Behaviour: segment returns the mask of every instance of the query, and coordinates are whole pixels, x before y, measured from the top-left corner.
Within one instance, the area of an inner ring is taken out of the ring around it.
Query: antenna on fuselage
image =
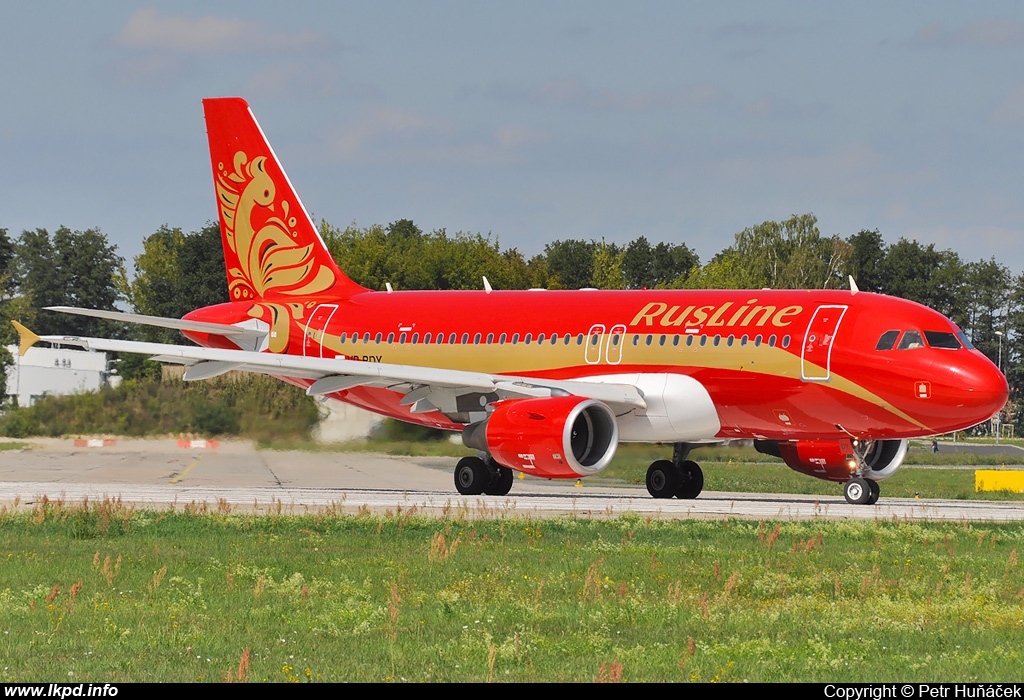
[[[387,293],[391,293],[394,291],[390,282],[386,282],[385,284]]]
[[[482,276],[485,293],[489,294],[493,291],[491,286],[486,276]]]
[[[850,290],[853,295],[860,291],[852,275],[848,275],[850,286]]]

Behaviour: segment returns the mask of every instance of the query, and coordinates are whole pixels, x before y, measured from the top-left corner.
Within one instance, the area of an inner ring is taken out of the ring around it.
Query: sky
[[[146,238],[163,224],[195,231],[217,216],[201,100],[215,95],[246,98],[310,213],[337,226],[385,224],[408,217],[422,229],[484,233],[530,257],[558,238],[686,243],[706,262],[746,227],[812,211],[824,236],[878,229],[889,244],[903,237],[957,252],[966,260],[995,259],[1017,274],[1024,271],[1024,205],[1021,164],[1024,142],[1024,4],[1017,2],[615,2],[603,0],[280,2],[26,2],[0,1],[0,228],[100,228],[130,265]]]

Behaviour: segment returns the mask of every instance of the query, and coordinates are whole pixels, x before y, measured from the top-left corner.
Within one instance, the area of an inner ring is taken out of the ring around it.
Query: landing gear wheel
[[[868,484],[870,488],[871,494],[867,502],[867,505],[874,505],[878,501],[880,494],[880,486],[878,482],[874,480],[868,479]]]
[[[454,478],[456,488],[461,495],[480,495],[491,482],[492,474],[482,459],[476,457],[468,456],[459,460],[455,469]]]
[[[697,463],[690,460],[685,460],[681,466],[681,483],[675,493],[676,497],[680,499],[694,499],[699,495],[702,490],[704,482],[704,477],[701,469]]]
[[[848,503],[858,505],[868,504],[872,494],[872,490],[869,481],[861,477],[853,477],[850,481],[846,482],[844,489],[844,495]]]
[[[485,495],[500,496],[507,495],[510,491],[514,481],[514,476],[513,472],[510,468],[492,463],[492,471],[491,480],[483,492]]]
[[[669,460],[659,460],[652,463],[647,471],[646,480],[647,489],[653,498],[666,499],[672,498],[680,487],[682,479],[679,469]]]

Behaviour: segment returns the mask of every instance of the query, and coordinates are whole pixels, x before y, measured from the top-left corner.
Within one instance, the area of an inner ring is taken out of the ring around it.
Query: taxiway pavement
[[[140,506],[157,508],[195,506],[200,508],[301,513],[331,508],[351,513],[365,508],[375,512],[457,513],[467,517],[533,516],[615,517],[629,512],[659,518],[830,519],[834,518],[969,521],[1024,521],[1024,502],[882,498],[876,506],[850,506],[838,491],[835,497],[749,493],[704,492],[695,500],[654,500],[643,487],[590,485],[585,479],[579,487],[574,481],[516,480],[509,496],[459,496],[452,483],[453,459],[400,457],[361,453],[256,450],[251,443],[229,441],[212,448],[179,447],[174,440],[122,440],[104,447],[80,447],[65,439],[31,440],[32,449],[0,452],[0,505],[30,507],[44,498],[70,503],[109,498]]]

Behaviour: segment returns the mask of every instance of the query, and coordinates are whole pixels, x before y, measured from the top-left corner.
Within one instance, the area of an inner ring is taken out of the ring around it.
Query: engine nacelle
[[[889,440],[861,441],[855,446],[862,465],[866,470],[863,477],[879,481],[889,477],[901,466],[906,456],[909,442],[904,438],[903,440]]]
[[[879,481],[891,476],[901,465],[906,455],[908,440],[861,440],[841,439],[837,440],[802,440],[785,442],[769,441],[757,441],[754,446],[759,452],[779,457],[793,470],[825,480],[840,482],[846,482],[860,470],[860,475],[866,478]]]
[[[495,404],[493,412],[484,422],[469,426],[463,432],[463,442],[469,447],[488,452],[497,462],[513,469],[545,478],[577,478],[598,473],[610,463],[618,444],[618,427],[613,413],[606,405],[596,400],[573,396],[505,400]]]

